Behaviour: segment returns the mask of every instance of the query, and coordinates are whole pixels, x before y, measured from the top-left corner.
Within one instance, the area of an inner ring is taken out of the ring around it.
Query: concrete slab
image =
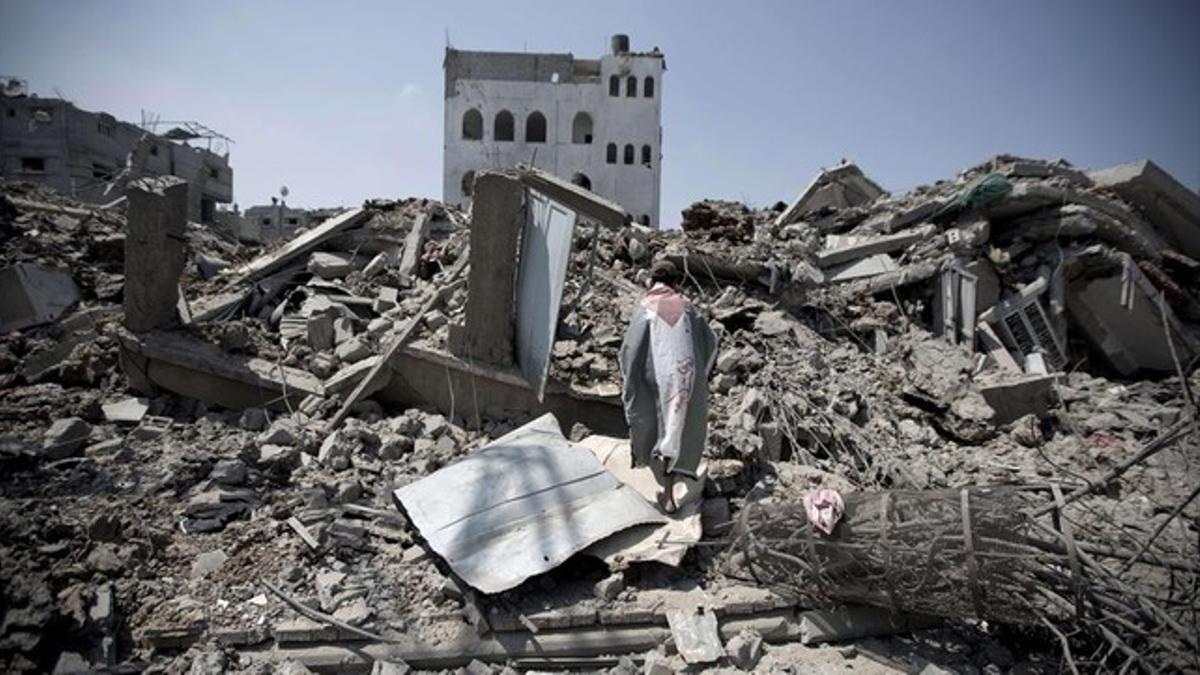
[[[937,225],[926,224],[891,235],[864,238],[828,248],[817,254],[818,263],[823,269],[880,253],[889,253],[905,249],[914,244],[932,237],[938,233]],[[841,243],[832,236],[833,243]]]
[[[27,263],[22,263],[0,271],[0,333],[6,333],[55,320],[80,299],[79,291],[68,271]]]
[[[1186,255],[1200,257],[1200,195],[1180,183],[1172,176],[1148,159],[1092,172],[1088,175],[1097,187],[1109,189],[1137,207],[1155,227]]]
[[[861,278],[874,276],[899,270],[899,267],[891,256],[885,253],[881,253],[837,267],[829,271],[826,278],[831,283],[837,283]]]
[[[820,171],[793,202],[777,218],[775,224],[781,226],[799,221],[809,214],[825,208],[842,208],[869,203],[886,193],[882,188],[864,175],[860,168],[852,162],[846,162],[834,168]]]
[[[1006,425],[1030,413],[1043,418],[1055,402],[1054,386],[1058,378],[1057,374],[1023,376],[991,382],[978,382],[980,393],[995,412],[992,422],[997,425]]]
[[[523,230],[518,272],[515,337],[517,362],[530,386],[541,402],[548,376],[551,352],[558,326],[558,317],[572,246],[577,214],[554,200],[534,190],[528,190],[526,202],[527,219]]]
[[[1170,339],[1181,364],[1188,364],[1200,351],[1200,343],[1190,328],[1183,325],[1155,287],[1128,254],[1107,255],[1098,253],[1079,257],[1070,263],[1066,276],[1067,313],[1089,343],[1120,375],[1129,376],[1141,371],[1173,372],[1177,366],[1172,356]]]

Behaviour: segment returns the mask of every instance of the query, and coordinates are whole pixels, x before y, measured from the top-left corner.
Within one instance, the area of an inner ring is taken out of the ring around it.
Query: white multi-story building
[[[447,48],[445,58],[444,202],[468,204],[476,171],[511,168],[520,163],[533,165],[591,190],[622,205],[635,221],[657,228],[659,221],[661,162],[661,105],[664,58],[657,48],[647,53],[630,52],[628,36],[613,36],[611,53],[596,60],[577,59],[571,54],[488,52],[464,51]]]

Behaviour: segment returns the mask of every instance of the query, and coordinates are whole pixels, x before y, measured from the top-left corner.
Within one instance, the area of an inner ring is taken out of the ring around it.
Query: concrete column
[[[133,332],[145,332],[178,324],[179,281],[186,261],[186,231],[188,200],[188,182],[173,176],[142,179],[132,182],[127,189],[128,206],[125,251],[124,309],[126,327]]]
[[[465,324],[452,331],[450,346],[455,355],[478,362],[509,366],[514,363],[514,327],[515,291],[519,252],[518,245],[525,220],[524,188],[516,178],[508,174],[484,172],[475,179],[470,236],[470,269]]]

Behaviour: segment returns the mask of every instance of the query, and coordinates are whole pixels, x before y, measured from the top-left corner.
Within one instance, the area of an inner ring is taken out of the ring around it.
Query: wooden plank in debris
[[[320,544],[303,523],[301,523],[297,517],[293,516],[286,521],[289,527],[313,550],[319,550]]]
[[[360,224],[367,213],[363,208],[355,208],[325,221],[313,229],[298,236],[277,250],[272,251],[229,272],[230,285],[264,276],[284,267],[294,259],[311,251],[322,243],[343,232]]]
[[[625,226],[628,219],[627,213],[623,207],[596,194],[582,187],[563,180],[558,177],[535,168],[524,165],[518,165],[521,182],[527,186],[535,189],[586,218],[597,221],[608,227],[617,228]]]
[[[308,395],[324,396],[324,389],[320,380],[308,372],[261,359],[226,353],[215,345],[189,335],[172,332],[154,332],[137,335],[121,331],[122,365],[135,369],[136,374],[156,386],[187,396],[233,408],[267,404],[285,399],[298,401]]]

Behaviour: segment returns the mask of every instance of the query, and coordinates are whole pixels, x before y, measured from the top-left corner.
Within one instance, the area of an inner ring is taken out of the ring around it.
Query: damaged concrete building
[[[1200,271],[1192,245],[1200,224],[1195,194],[1148,161],[1090,173],[1066,163],[1001,155],[939,183],[891,195],[851,161],[820,172],[793,201],[768,210],[708,199],[684,210],[682,232],[626,227],[628,207],[539,168],[477,170],[470,210],[426,199],[372,200],[338,213],[274,247],[253,247],[186,222],[186,184],[170,176],[135,181],[120,208],[102,210],[30,183],[2,183],[0,255],[38,320],[7,326],[0,340],[0,531],[5,539],[0,666],[9,671],[76,670],[358,672],[553,670],[619,673],[836,671],[925,672],[1195,671],[1200,470],[1196,409]],[[687,482],[677,512],[662,510],[652,470],[632,467],[617,360],[627,319],[660,259],[684,271],[683,290],[721,337],[710,388],[709,431],[700,478]],[[845,508],[822,513],[814,500],[833,494]],[[55,280],[31,281],[31,266],[60,272]]]
[[[662,145],[661,112],[665,58],[657,48],[647,52],[631,52],[628,35],[614,35],[609,53],[598,59],[578,59],[571,54],[479,52],[446,48],[444,63],[445,79],[443,198],[447,203],[465,205],[470,202],[475,176],[483,170],[514,168],[520,163],[538,167],[621,205],[637,223],[652,227],[659,225]]]
[[[189,183],[189,219],[195,222],[215,223],[219,206],[233,202],[233,173],[228,161],[230,139],[195,122],[161,123],[140,126],[119,120],[107,113],[82,110],[66,99],[30,96],[25,83],[19,80],[4,88],[0,97],[0,175],[8,179],[37,182],[84,202],[103,205],[123,196],[123,185],[140,177],[168,175],[181,177]],[[160,125],[168,128],[161,134],[152,130]]]

